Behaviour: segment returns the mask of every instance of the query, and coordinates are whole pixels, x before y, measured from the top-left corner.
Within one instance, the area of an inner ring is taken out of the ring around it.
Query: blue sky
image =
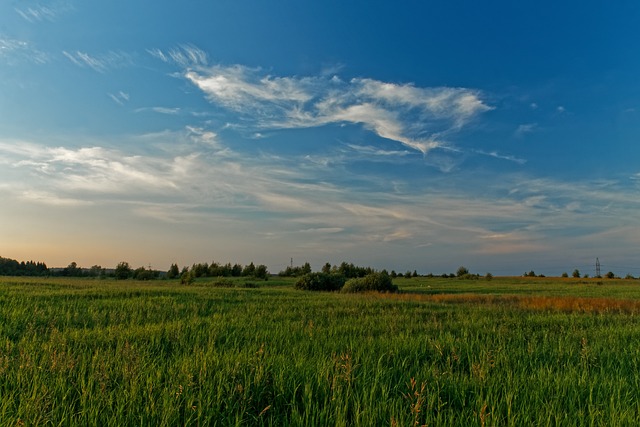
[[[603,268],[621,275],[640,273],[636,251],[640,237],[639,160],[640,110],[640,6],[635,2],[478,2],[287,1],[91,2],[75,0],[22,1],[0,3],[0,222],[0,256],[45,261],[49,265],[114,266],[121,260],[161,269],[198,262],[264,263],[275,273],[290,263],[311,262],[313,267],[346,261],[395,271],[452,272],[461,264],[478,273],[517,274],[531,270],[553,276],[577,268],[591,275],[597,256]]]

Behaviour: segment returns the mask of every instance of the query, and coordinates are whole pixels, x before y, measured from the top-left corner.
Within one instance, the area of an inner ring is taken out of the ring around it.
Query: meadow
[[[238,278],[235,287],[218,287],[213,279],[199,280],[188,287],[169,280],[147,282],[52,278],[0,278],[0,425],[276,426],[403,426],[640,425],[640,281],[626,280],[526,278],[495,278],[491,281],[427,278],[396,279],[400,294],[348,294],[296,291],[290,278],[248,283]]]

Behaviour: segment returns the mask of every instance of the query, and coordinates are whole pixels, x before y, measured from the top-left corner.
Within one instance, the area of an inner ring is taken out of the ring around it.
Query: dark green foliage
[[[27,262],[18,262],[17,260],[0,257],[0,275],[7,276],[44,276],[49,274],[49,271],[45,263],[29,261]]]
[[[177,278],[180,274],[180,272],[179,268],[177,264],[172,264],[170,268],[167,273],[167,278],[169,279],[173,279]]]
[[[119,280],[124,280],[129,278],[132,276],[133,272],[128,262],[123,261],[119,263],[116,267],[115,272],[115,278]]]
[[[607,272],[605,276],[607,279],[611,279],[615,278],[615,274],[613,272],[609,271],[610,272]]]
[[[398,292],[398,287],[394,285],[390,276],[385,272],[377,272],[375,273],[371,273],[364,277],[351,279],[346,282],[341,291],[345,293],[366,292],[372,291],[383,292]]]
[[[580,278],[581,277],[580,273],[578,269],[575,269],[572,274],[572,277],[576,278]]]
[[[144,280],[142,281],[157,279],[160,273],[151,269],[145,269],[144,267],[140,267],[133,272],[133,278],[136,280]]]
[[[220,278],[219,278],[211,284],[213,287],[230,288],[234,287],[234,281],[230,279],[222,277]]]
[[[302,266],[297,266],[293,267],[288,265],[285,270],[279,272],[279,276],[284,277],[299,277],[311,273],[312,271],[310,264],[307,262]]]
[[[315,291],[337,291],[341,289],[345,283],[345,277],[338,274],[317,272],[315,273],[308,273],[298,279],[295,284],[295,289]]]
[[[186,270],[188,271],[183,271],[183,272],[180,277],[180,283],[184,285],[188,285],[192,284],[195,280],[194,274],[190,271]]]
[[[456,272],[456,276],[461,277],[469,274],[469,270],[465,267],[464,266],[460,266],[457,270]]]
[[[268,280],[268,277],[269,273],[266,265],[261,264],[257,266],[255,270],[254,277],[258,278],[259,279]]]
[[[254,276],[255,274],[256,268],[253,262],[251,262],[251,263],[245,266],[242,271],[241,275],[244,276]]]

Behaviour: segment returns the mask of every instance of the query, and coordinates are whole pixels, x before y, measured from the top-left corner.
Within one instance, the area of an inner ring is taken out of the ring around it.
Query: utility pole
[[[598,258],[596,258],[596,277],[601,277],[601,272],[600,263]]]

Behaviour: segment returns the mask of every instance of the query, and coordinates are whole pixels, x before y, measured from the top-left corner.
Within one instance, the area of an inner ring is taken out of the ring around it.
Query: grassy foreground
[[[173,282],[123,282],[91,280],[0,278],[0,425],[120,425],[167,426],[291,425],[306,426],[351,425],[355,426],[476,425],[640,425],[640,282],[623,281],[497,278],[490,282],[415,278],[395,280],[404,293],[397,295],[353,295],[293,291],[291,282],[260,282],[260,288],[220,288],[203,281],[187,287]]]

